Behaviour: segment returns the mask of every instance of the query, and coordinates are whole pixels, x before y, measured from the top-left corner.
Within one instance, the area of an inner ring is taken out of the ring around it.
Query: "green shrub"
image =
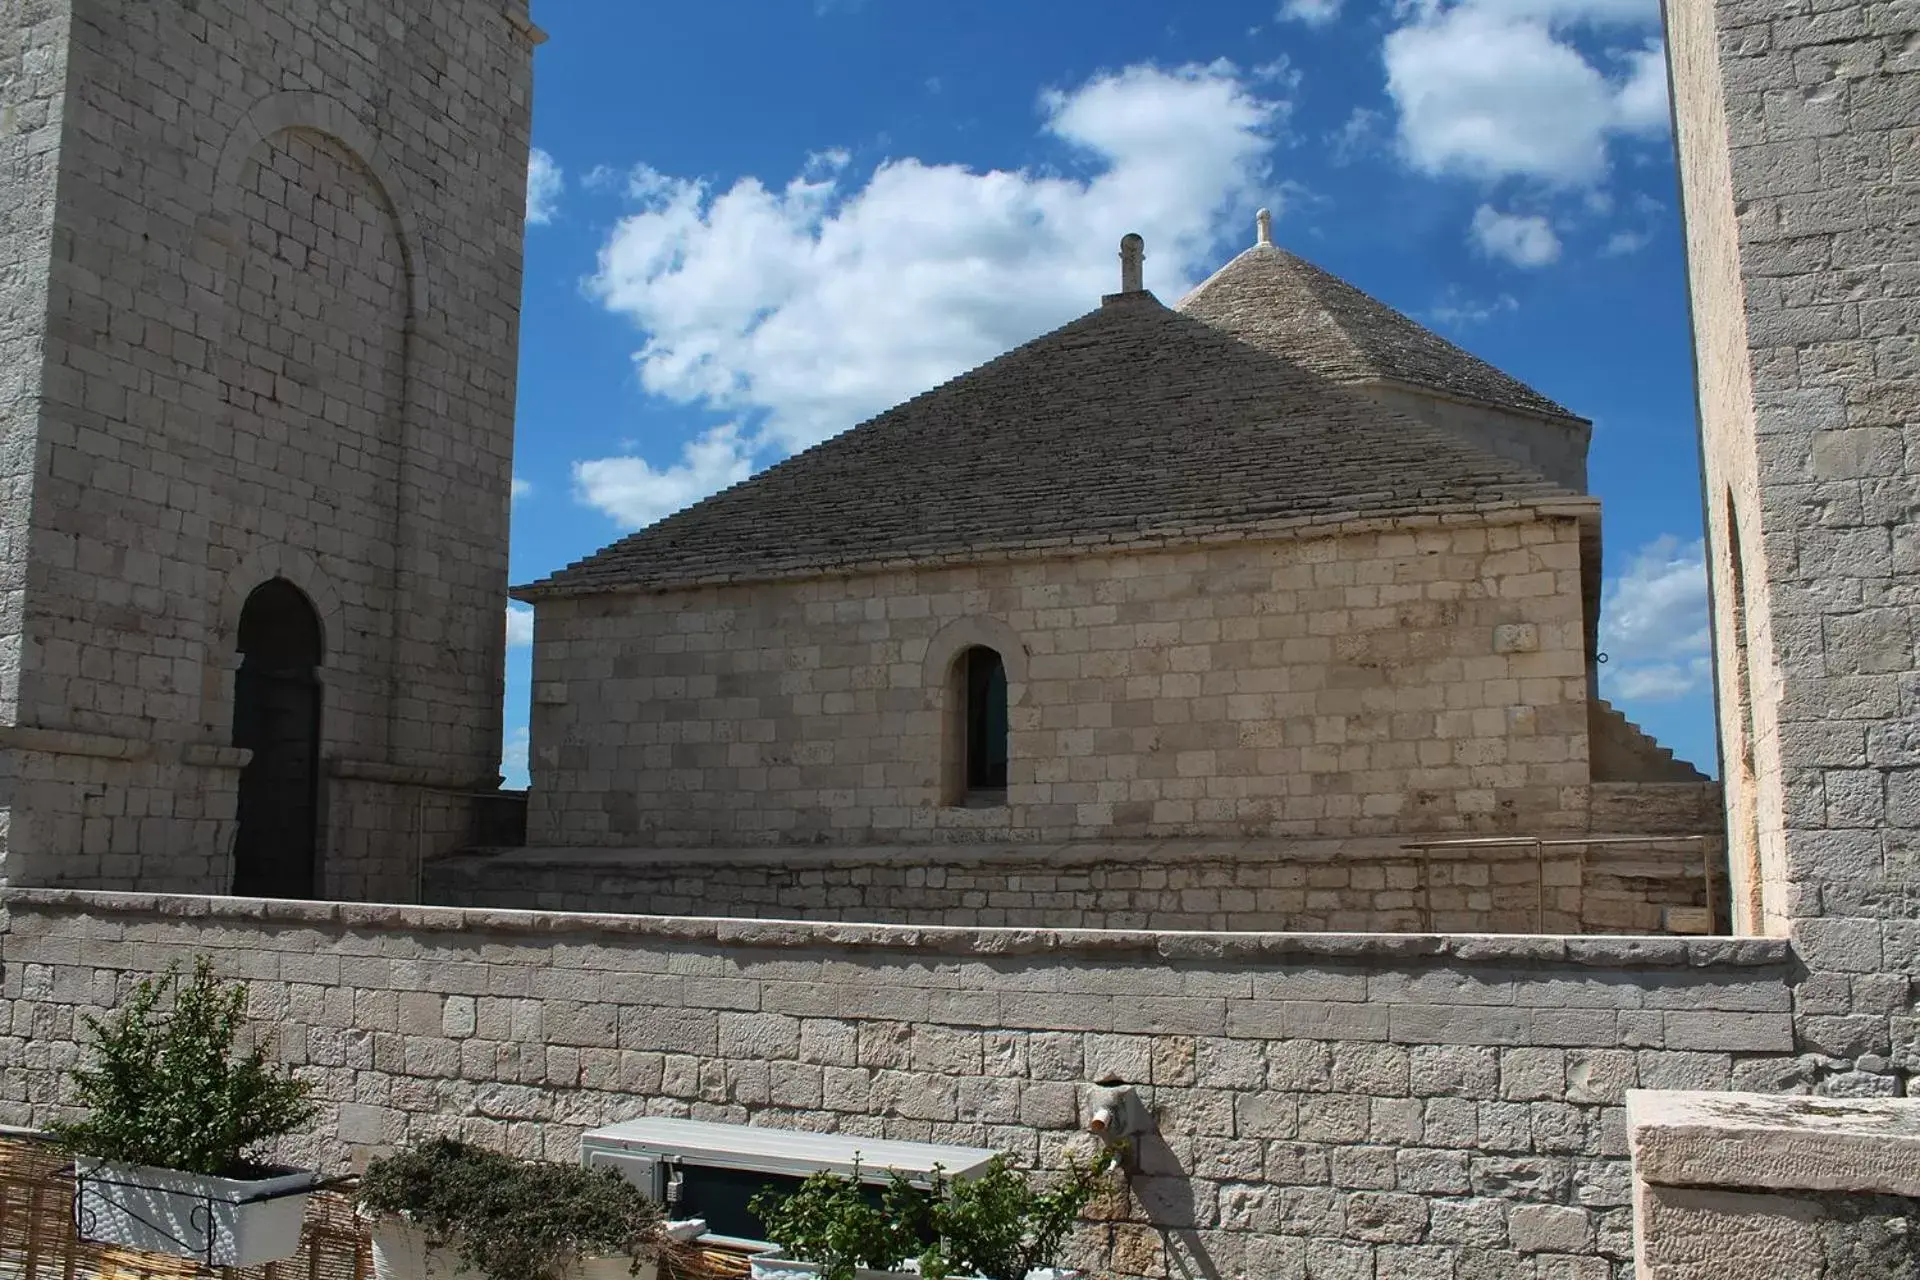
[[[951,1182],[934,1207],[934,1220],[949,1274],[978,1275],[990,1280],[1021,1280],[1034,1269],[1053,1266],[1070,1232],[1100,1188],[1102,1177],[1118,1158],[1112,1149],[1105,1149],[1090,1166],[1070,1161],[1068,1171],[1044,1190],[999,1155],[977,1177]]]
[[[359,1185],[359,1205],[366,1214],[401,1216],[424,1233],[431,1247],[454,1249],[464,1267],[494,1280],[558,1280],[564,1271],[584,1257],[630,1257],[634,1269],[665,1251],[662,1209],[614,1170],[540,1161],[523,1161],[443,1137],[411,1151],[371,1161]]]
[[[810,1176],[792,1193],[763,1190],[749,1202],[749,1210],[761,1220],[770,1238],[797,1259],[818,1265],[822,1280],[853,1280],[857,1269],[896,1270],[920,1251],[932,1199],[928,1192],[914,1188],[896,1172],[877,1202],[863,1189],[856,1160],[851,1178],[824,1170]]]
[[[1070,1161],[1067,1172],[1044,1189],[1000,1155],[973,1178],[953,1181],[936,1168],[929,1189],[916,1189],[896,1173],[877,1202],[860,1187],[857,1164],[851,1178],[828,1172],[816,1173],[785,1199],[771,1190],[756,1196],[749,1206],[765,1225],[771,1240],[797,1259],[818,1266],[822,1280],[854,1280],[856,1268],[897,1270],[914,1257],[925,1280],[944,1280],[951,1276],[980,1276],[990,1280],[1022,1280],[1033,1270],[1053,1265],[1070,1232],[1118,1157],[1108,1148],[1089,1166]]]
[[[53,1134],[73,1152],[103,1160],[219,1177],[246,1176],[260,1171],[246,1160],[251,1150],[304,1124],[316,1111],[308,1099],[309,1083],[291,1078],[271,1063],[272,1035],[261,1033],[244,1055],[233,1051],[245,1021],[246,986],[219,984],[207,957],[198,957],[190,981],[182,983],[177,964],[158,977],[141,980],[123,1006],[107,1018],[84,1019],[93,1036],[93,1065],[74,1069],[78,1100],[88,1111],[84,1120],[52,1125]],[[170,995],[170,1010],[159,1012]]]

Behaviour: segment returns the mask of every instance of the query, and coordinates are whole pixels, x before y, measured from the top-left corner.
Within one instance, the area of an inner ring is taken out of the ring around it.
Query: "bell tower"
[[[475,797],[497,787],[510,477],[533,49],[541,38],[521,0],[265,4],[255,0],[11,0],[0,26],[0,454],[7,497],[0,523],[0,807],[6,811],[4,878],[12,884],[402,900],[412,897],[419,856],[464,837]]]

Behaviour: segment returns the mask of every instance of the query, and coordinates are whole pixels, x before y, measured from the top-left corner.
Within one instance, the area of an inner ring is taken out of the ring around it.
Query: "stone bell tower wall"
[[[532,43],[523,0],[472,0],[425,6],[23,0],[28,25],[9,27],[0,55],[20,66],[0,110],[47,122],[0,145],[7,189],[0,252],[7,271],[0,342],[18,353],[0,389],[13,491],[7,579],[0,587],[0,798],[10,810],[5,876],[12,881],[225,892],[242,753],[233,746],[239,614],[252,589],[276,577],[298,586],[321,623],[318,892],[358,898],[409,892],[420,852],[464,834],[466,793],[496,786],[508,511]]]

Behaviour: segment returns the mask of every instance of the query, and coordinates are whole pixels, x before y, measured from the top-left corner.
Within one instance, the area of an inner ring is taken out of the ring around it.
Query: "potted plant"
[[[610,1280],[657,1276],[660,1259],[686,1231],[668,1228],[661,1208],[613,1169],[519,1159],[442,1137],[412,1150],[369,1162],[358,1195],[359,1211],[370,1220],[376,1280],[440,1280],[468,1271],[493,1280]]]
[[[947,1275],[977,1276],[989,1280],[1055,1280],[1068,1274],[1055,1269],[1061,1250],[1086,1207],[1100,1191],[1103,1176],[1119,1157],[1115,1148],[1106,1146],[1089,1166],[1070,1160],[1066,1174],[1043,1188],[999,1155],[976,1177],[948,1183],[936,1203],[934,1218]]]
[[[253,1152],[312,1118],[307,1084],[274,1067],[271,1034],[258,1034],[244,1053],[235,1050],[245,1024],[246,987],[216,981],[210,959],[198,957],[190,980],[182,982],[178,965],[138,983],[123,1006],[106,1019],[89,1016],[93,1064],[72,1071],[84,1119],[52,1125],[52,1134],[75,1155],[75,1219],[82,1239],[199,1260],[211,1266],[246,1267],[288,1257],[297,1252],[308,1194],[318,1180],[316,1173],[255,1162]]]
[[[1044,1188],[999,1155],[976,1176],[953,1181],[937,1170],[929,1188],[915,1188],[896,1173],[878,1195],[861,1186],[857,1165],[851,1178],[827,1172],[812,1175],[790,1196],[764,1191],[749,1204],[780,1250],[751,1260],[754,1280],[896,1280],[1059,1280],[1071,1274],[1053,1269],[1060,1250],[1118,1154],[1109,1147],[1089,1166],[1070,1161],[1067,1173]]]
[[[754,1257],[749,1264],[754,1280],[791,1280],[795,1277],[817,1277],[821,1280],[885,1280],[905,1273],[905,1264],[923,1252],[931,1235],[931,1205],[943,1182],[937,1171],[932,1189],[917,1189],[896,1172],[878,1193],[862,1181],[857,1159],[850,1177],[824,1170],[808,1177],[790,1195],[764,1189],[749,1202],[749,1209],[760,1221],[779,1251]]]

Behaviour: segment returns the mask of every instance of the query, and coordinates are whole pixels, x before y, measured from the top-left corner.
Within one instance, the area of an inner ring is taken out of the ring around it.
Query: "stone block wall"
[[[70,14],[65,4],[47,0],[9,3],[0,14],[0,355],[0,549],[0,724],[16,719],[24,644],[22,633],[34,479],[37,459],[38,402],[44,360],[48,283],[54,249],[60,139],[66,104],[67,46]]]
[[[1515,523],[1471,523],[1169,552],[994,564],[675,592],[541,601],[533,680],[529,838],[534,845],[667,846],[1098,838],[1296,836],[1580,830],[1585,824],[1587,674],[1583,658],[1579,527],[1576,520],[1517,518]],[[954,806],[942,780],[949,744],[948,670],[973,643],[1001,651],[1010,681],[1010,784],[1004,806]]]
[[[1549,419],[1438,395],[1430,389],[1391,383],[1360,383],[1355,388],[1391,409],[1430,423],[1493,454],[1523,463],[1555,482],[1579,494],[1588,492],[1587,461],[1591,425],[1576,419]]]
[[[37,96],[12,105],[0,162],[27,195],[0,240],[9,346],[6,428],[33,492],[6,507],[33,520],[10,545],[0,652],[20,654],[17,702],[7,693],[5,723],[48,736],[37,759],[8,770],[48,781],[0,799],[14,816],[4,876],[17,883],[163,883],[216,892],[189,864],[220,854],[201,824],[232,820],[232,780],[192,766],[190,758],[231,744],[238,613],[250,590],[274,576],[293,582],[316,608],[324,632],[322,753],[337,764],[411,773],[444,790],[481,788],[496,781],[521,236],[530,108],[530,28],[523,0],[470,0],[434,6],[280,6],[221,0],[188,6],[103,0],[25,0],[25,26],[9,20],[0,53],[29,68],[5,92]],[[328,831],[320,857],[330,891],[365,895],[401,848],[370,849],[420,804],[409,795],[388,806],[328,799],[328,812],[364,814],[368,825]],[[149,819],[137,844],[71,810],[47,809],[63,780],[82,786],[100,750],[65,755],[58,734],[117,741],[123,802]],[[152,860],[133,881],[104,875],[134,856]]]
[[[993,1147],[1050,1167],[1081,1127],[1081,1086],[1109,1073],[1136,1085],[1159,1118],[1124,1189],[1080,1235],[1076,1256],[1105,1275],[1377,1276],[1517,1280],[1628,1276],[1633,1245],[1623,1096],[1628,1088],[1788,1088],[1797,1071],[1787,944],[1775,941],[1003,931],[477,912],[33,891],[10,892],[0,988],[10,1016],[0,1047],[0,1121],[41,1124],[56,1115],[85,1012],[110,1006],[131,980],[202,951],[253,988],[253,1012],[278,1028],[282,1055],[315,1084],[324,1109],[310,1136],[284,1153],[338,1171],[363,1151],[449,1132],[516,1152],[575,1160],[584,1129],[651,1113]]]
[[[1913,52],[1920,16],[1904,5],[1873,3],[1752,4],[1744,0],[1676,0],[1667,10],[1699,372],[1722,724],[1744,922],[1773,934],[1806,929],[1838,975],[1871,973],[1906,949],[1889,931],[1907,930],[1920,877],[1920,764],[1916,637],[1920,635],[1920,530],[1912,497],[1920,470],[1920,371],[1913,328],[1920,311],[1920,176],[1911,147],[1920,98]]]
[[[427,863],[423,901],[448,906],[922,924],[956,926],[1262,931],[1660,933],[1669,929],[1669,909],[1707,906],[1702,858],[1713,862],[1714,893],[1724,903],[1723,846],[1715,835],[1698,844],[1658,842],[1546,848],[1539,859],[1529,846],[1414,850],[1392,841],[1082,842],[1066,845],[897,846],[893,848],[668,850],[575,848],[477,850]]]
[[[1638,1272],[1642,1280],[1907,1280],[1920,1273],[1920,1103],[1904,1100],[1847,1102],[1730,1094],[1632,1092],[1628,1095],[1629,1140],[1633,1158]]]

